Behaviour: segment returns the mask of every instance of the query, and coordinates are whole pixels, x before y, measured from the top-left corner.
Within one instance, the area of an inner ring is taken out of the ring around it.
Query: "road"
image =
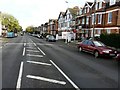
[[[19,36],[10,40],[7,44],[4,45],[1,50],[2,50],[2,87],[5,88],[60,88],[62,89],[67,88],[75,90],[79,90],[87,88],[98,89],[98,88],[105,89],[109,88],[117,90],[119,85],[118,80],[118,62],[114,61],[113,59],[101,58],[94,58],[94,56],[90,55],[90,54],[78,52],[77,47],[73,45],[68,45],[60,41],[54,42],[46,42],[45,40],[30,36],[26,35],[22,36]]]

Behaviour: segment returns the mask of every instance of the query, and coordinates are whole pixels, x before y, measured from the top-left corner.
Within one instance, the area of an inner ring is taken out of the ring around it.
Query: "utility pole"
[[[96,18],[95,12],[96,6],[96,0],[94,2],[95,6],[94,7],[94,16],[93,29],[93,40],[95,36],[95,24],[96,20],[95,22]]]

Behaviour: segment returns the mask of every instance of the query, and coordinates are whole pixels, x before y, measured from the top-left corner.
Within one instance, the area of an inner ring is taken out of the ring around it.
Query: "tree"
[[[6,27],[4,28],[6,28],[8,32],[18,32],[22,31],[22,28],[19,23],[17,19],[11,15],[10,14],[2,13],[1,12],[1,17],[0,17],[2,21],[2,25]]]
[[[29,26],[26,28],[26,32],[31,33],[35,32],[34,31],[34,27],[33,26]]]

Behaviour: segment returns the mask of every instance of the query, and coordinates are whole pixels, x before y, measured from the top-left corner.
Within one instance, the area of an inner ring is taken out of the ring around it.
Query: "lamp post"
[[[96,4],[96,0],[94,2],[95,6],[94,7],[94,15],[93,28],[93,40],[95,36],[95,22],[96,18],[95,11]]]

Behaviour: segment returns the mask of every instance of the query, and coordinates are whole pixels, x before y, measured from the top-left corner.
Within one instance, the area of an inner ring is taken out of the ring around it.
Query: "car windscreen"
[[[94,45],[97,46],[104,46],[106,45],[101,42],[97,41],[93,41]]]
[[[53,39],[54,39],[54,36],[51,36],[48,38]]]

